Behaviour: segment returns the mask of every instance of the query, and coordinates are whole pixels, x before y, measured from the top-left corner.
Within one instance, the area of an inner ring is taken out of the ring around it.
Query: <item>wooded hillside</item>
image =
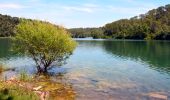
[[[70,29],[70,31],[73,35],[73,37],[78,37],[82,35],[84,36],[82,37],[89,37],[89,36],[96,38],[107,38],[126,39],[147,39],[166,40],[170,40],[170,5],[166,5],[166,6],[159,7],[159,8],[148,11],[146,14],[142,14],[138,16],[133,17],[129,19],[121,19],[117,21],[110,23],[109,23],[104,26],[99,28],[95,28],[95,29],[95,34],[92,30],[94,29],[94,28],[84,28],[86,29],[80,28],[74,29]],[[97,36],[97,37],[93,37],[95,36]],[[91,31],[89,31],[90,29]]]
[[[0,37],[4,37],[13,36],[15,35],[14,28],[19,22],[19,18],[15,17],[13,17],[6,15],[1,15],[0,13]]]

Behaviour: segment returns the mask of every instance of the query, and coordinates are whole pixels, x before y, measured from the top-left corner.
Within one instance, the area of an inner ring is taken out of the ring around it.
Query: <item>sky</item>
[[[141,14],[143,14],[152,9],[156,8],[160,6],[163,6],[167,4],[170,4],[170,0],[0,0],[0,14],[5,14],[17,17],[21,17],[35,19],[43,20],[48,21],[55,24],[64,26],[64,27],[68,28],[89,27],[98,27],[103,26],[107,23],[108,23],[124,18],[128,18]]]

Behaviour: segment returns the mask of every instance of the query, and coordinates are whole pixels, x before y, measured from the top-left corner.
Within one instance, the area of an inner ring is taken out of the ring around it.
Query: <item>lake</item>
[[[66,78],[69,83],[71,83],[77,93],[77,99],[80,100],[147,100],[152,99],[153,95],[158,94],[161,96],[170,96],[170,41],[143,41],[121,40],[103,40],[81,39],[77,39],[78,45],[72,56],[68,59],[67,64],[61,67],[50,70],[51,73],[64,73],[64,77]],[[18,56],[14,54],[10,51],[11,43],[10,39],[0,39],[0,64],[4,64],[9,67],[15,67],[17,71],[13,72],[7,72],[2,74],[1,77],[5,76],[9,77],[20,72],[22,70],[24,70],[31,74],[35,73],[34,63],[31,58],[24,56]]]

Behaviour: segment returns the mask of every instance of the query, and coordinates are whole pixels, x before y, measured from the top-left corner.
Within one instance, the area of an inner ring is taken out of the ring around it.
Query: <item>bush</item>
[[[14,44],[15,42],[14,48],[17,52],[21,53],[21,52],[29,56],[35,61],[37,69],[39,73],[46,73],[48,69],[54,66],[55,65],[63,65],[66,60],[72,53],[76,46],[76,42],[71,38],[69,33],[63,28],[49,23],[35,20],[28,20],[22,19],[20,24],[16,27],[16,36],[14,39]]]
[[[16,85],[19,85],[17,84],[8,84],[5,82],[0,82],[0,100],[39,100],[39,98],[35,93],[30,90],[22,88]]]

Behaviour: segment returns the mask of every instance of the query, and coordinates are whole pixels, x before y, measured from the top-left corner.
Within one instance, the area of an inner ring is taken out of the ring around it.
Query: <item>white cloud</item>
[[[65,7],[61,7],[68,11],[74,11],[83,12],[92,13],[94,10],[90,7],[82,7],[68,6],[63,6]]]
[[[98,8],[99,6],[99,5],[87,3],[88,4],[83,4],[83,6],[93,8]]]
[[[24,8],[24,6],[17,4],[10,3],[6,3],[4,4],[0,4],[0,9],[17,9]]]
[[[68,6],[59,6],[65,10],[70,11],[79,12],[92,13],[96,11],[99,7],[99,6],[95,4],[88,3],[86,4],[76,5],[72,6],[74,5]]]

